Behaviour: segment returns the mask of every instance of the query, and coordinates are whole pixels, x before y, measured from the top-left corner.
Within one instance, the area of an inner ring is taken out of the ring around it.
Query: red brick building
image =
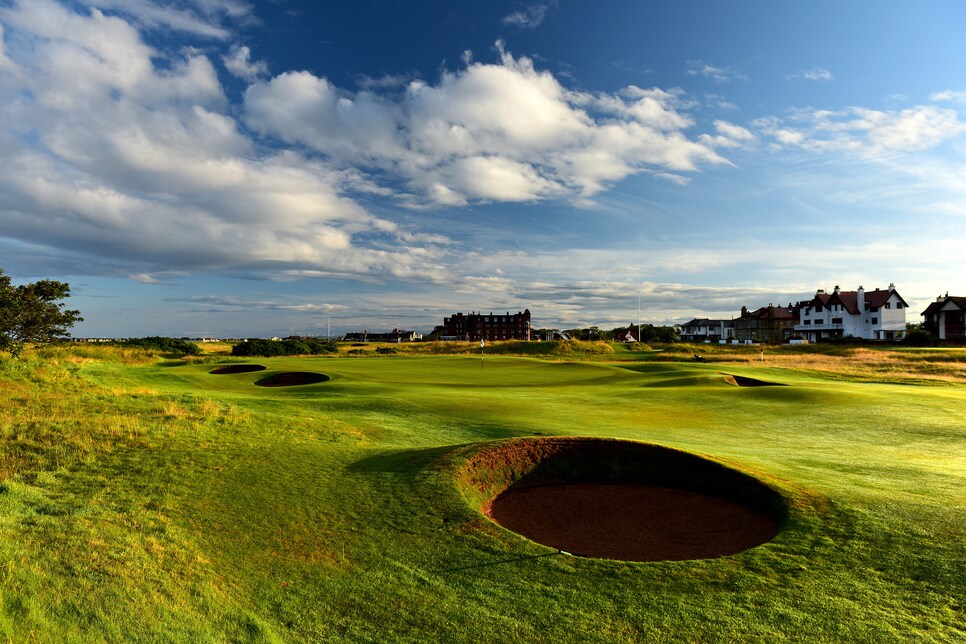
[[[740,317],[734,320],[734,336],[738,341],[767,342],[785,342],[795,334],[794,326],[798,323],[798,306],[791,304],[785,307],[769,305],[750,312],[746,307],[742,307]]]
[[[441,339],[449,339],[471,341],[485,340],[489,341],[498,340],[530,340],[531,322],[531,316],[529,308],[516,314],[507,313],[494,315],[491,311],[488,315],[480,313],[473,313],[465,315],[461,312],[444,319],[440,335]]]

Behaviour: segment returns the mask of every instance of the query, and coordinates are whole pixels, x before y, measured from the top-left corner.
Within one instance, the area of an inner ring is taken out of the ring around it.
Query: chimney
[[[895,284],[890,282],[889,286],[889,290],[892,291],[896,290],[895,289]]]
[[[837,295],[838,294],[840,293],[840,286],[838,285],[837,284],[834,288],[834,289],[833,293]]]
[[[865,305],[864,288],[860,285],[857,291],[857,307],[860,313],[866,310],[866,306]]]

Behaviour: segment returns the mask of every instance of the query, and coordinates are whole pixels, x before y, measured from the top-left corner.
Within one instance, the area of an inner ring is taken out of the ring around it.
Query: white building
[[[680,335],[681,341],[690,342],[698,342],[728,340],[734,337],[734,320],[700,318],[696,318],[681,326]]]
[[[855,291],[842,291],[837,285],[831,294],[819,289],[812,301],[802,303],[799,313],[799,322],[794,328],[801,336],[812,342],[836,338],[856,338],[876,340],[894,340],[904,338],[906,330],[906,310],[909,306],[896,291],[894,284],[890,284],[888,290],[865,291],[861,286]]]

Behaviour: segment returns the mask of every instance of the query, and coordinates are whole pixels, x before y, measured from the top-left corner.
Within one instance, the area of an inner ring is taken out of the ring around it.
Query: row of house
[[[346,333],[340,340],[346,342],[367,343],[374,342],[391,343],[414,342],[422,340],[423,335],[417,332],[395,329],[387,333],[376,333],[367,331]]]
[[[766,342],[806,341],[811,342],[843,338],[878,340],[897,340],[905,337],[907,304],[897,291],[893,283],[886,289],[865,290],[861,285],[854,291],[844,291],[837,285],[831,293],[820,288],[812,299],[785,306],[767,305],[751,312],[743,306],[739,316],[730,320],[697,318],[681,326],[681,341],[699,342],[705,341]],[[930,316],[948,326],[943,337],[962,337],[962,313],[966,305],[966,298],[951,298],[947,295],[940,306],[938,301],[923,313],[929,323]],[[960,326],[956,327],[955,317],[958,313]]]
[[[686,342],[718,341],[744,343],[811,342],[849,338],[876,340],[899,340],[905,337],[908,305],[892,283],[885,289],[865,290],[861,285],[855,291],[844,291],[838,285],[830,292],[820,288],[811,299],[781,306],[772,304],[753,310],[743,306],[738,316],[730,319],[695,318],[680,327],[679,339]],[[438,340],[483,341],[548,339],[567,339],[566,335],[558,332],[537,338],[531,329],[531,312],[527,309],[515,314],[508,312],[501,314],[474,312],[465,315],[461,312],[444,318],[442,325],[437,326],[429,337]],[[923,313],[923,329],[942,340],[966,340],[966,298],[947,295],[936,299]],[[387,334],[363,332],[346,334],[342,340],[356,342],[412,342],[423,338],[420,334],[396,329]],[[618,341],[637,342],[636,331],[632,326]]]

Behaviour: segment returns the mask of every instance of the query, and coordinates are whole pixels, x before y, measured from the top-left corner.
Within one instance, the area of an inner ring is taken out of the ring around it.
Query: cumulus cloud
[[[84,16],[47,0],[35,0],[0,9],[7,34],[16,30],[18,46],[4,53],[22,72],[0,83],[0,236],[81,252],[128,264],[132,279],[143,282],[174,265],[185,270],[261,270],[263,275],[301,268],[339,276],[381,274],[435,280],[442,274],[431,239],[420,249],[409,249],[399,226],[369,213],[344,193],[365,183],[352,172],[291,151],[257,149],[231,116],[216,72],[208,57],[190,50],[173,58],[148,46],[132,23],[94,8]],[[198,11],[223,12],[244,9],[242,4],[214,0],[193,3]]]
[[[253,81],[267,74],[268,70],[266,61],[250,61],[251,54],[250,49],[246,46],[239,46],[237,45],[232,47],[228,55],[222,57],[223,62],[228,70],[237,77],[249,81]]]
[[[250,86],[245,97],[246,123],[263,135],[308,148],[343,166],[371,165],[403,181],[426,202],[441,205],[460,205],[476,201],[529,201],[570,196],[576,201],[595,195],[617,181],[637,173],[661,171],[692,172],[704,164],[725,163],[710,140],[692,139],[685,132],[694,125],[686,110],[692,105],[677,91],[629,87],[616,94],[587,94],[566,89],[550,72],[537,70],[529,58],[511,56],[498,42],[498,63],[471,62],[459,71],[444,73],[436,85],[413,80],[403,93],[378,93],[369,87],[352,93],[308,72],[288,72]]]

